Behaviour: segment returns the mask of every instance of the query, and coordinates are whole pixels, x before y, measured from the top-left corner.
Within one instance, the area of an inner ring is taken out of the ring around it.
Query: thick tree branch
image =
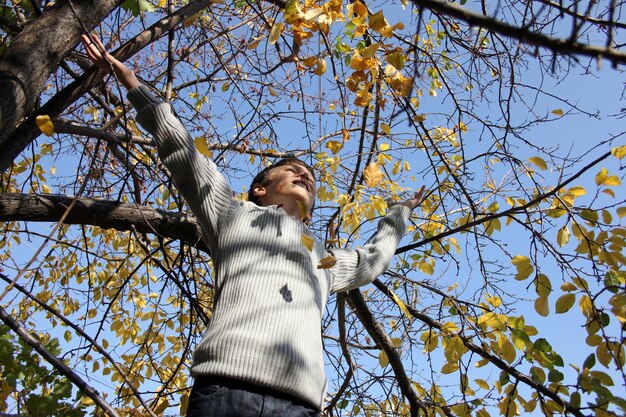
[[[394,349],[392,341],[380,324],[376,322],[363,297],[359,290],[353,290],[348,293],[349,299],[359,319],[370,335],[380,346],[386,353],[398,382],[401,392],[409,402],[412,417],[418,416],[420,410],[425,413],[427,407],[418,396],[413,387],[410,379],[407,374],[398,352]]]
[[[139,206],[112,201],[98,200],[82,197],[75,197],[44,195],[14,194],[0,194],[0,221],[21,221],[54,222],[59,220],[71,202],[76,199],[74,206],[65,219],[65,224],[75,224],[96,226],[105,229],[111,228],[122,231],[135,230],[140,233],[148,233],[169,239],[180,240],[208,253],[208,248],[201,239],[201,233],[200,228],[194,218],[184,215],[171,213],[166,211],[145,206]]]

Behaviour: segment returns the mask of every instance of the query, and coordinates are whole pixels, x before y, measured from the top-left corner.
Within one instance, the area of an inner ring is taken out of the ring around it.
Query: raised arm
[[[86,35],[82,35],[82,41],[85,47],[87,55],[96,66],[101,69],[108,72],[113,71],[117,78],[127,90],[130,90],[141,85],[132,70],[131,70],[124,64],[108,53],[108,52],[97,35],[93,34],[89,37]]]
[[[134,73],[124,64],[109,54],[100,40],[95,34],[90,37],[83,36],[82,40],[88,55],[95,65],[104,70],[113,72],[128,92],[128,97],[137,112],[136,120],[155,140],[160,158],[169,170],[178,189],[199,221],[206,243],[211,247],[218,233],[220,222],[227,216],[229,209],[239,204],[233,197],[230,186],[211,159],[199,153],[192,138],[180,121],[172,112],[171,106],[154,95],[146,86],[139,82]]]
[[[388,203],[389,209],[387,215],[379,221],[376,234],[362,248],[352,249],[333,249],[329,252],[338,260],[332,269],[334,280],[331,288],[331,292],[339,292],[351,290],[370,283],[386,271],[405,232],[411,211],[421,203],[424,195],[424,186],[412,198],[405,201]]]

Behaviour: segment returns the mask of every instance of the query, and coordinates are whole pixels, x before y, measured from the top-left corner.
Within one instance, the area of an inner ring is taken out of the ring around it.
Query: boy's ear
[[[264,197],[267,193],[266,187],[259,183],[255,183],[252,188],[253,194],[256,197]]]

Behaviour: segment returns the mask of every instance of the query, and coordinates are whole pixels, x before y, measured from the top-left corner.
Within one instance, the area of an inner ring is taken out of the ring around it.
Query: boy
[[[313,172],[304,162],[294,158],[285,159],[263,170],[251,183],[248,203],[233,199],[230,186],[211,160],[198,152],[192,139],[166,103],[158,99],[136,79],[132,71],[107,53],[97,36],[83,38],[88,56],[99,67],[108,71],[112,68],[120,82],[128,89],[128,97],[137,111],[137,121],[154,137],[160,157],[171,173],[178,189],[199,221],[213,260],[216,274],[213,312],[204,337],[194,352],[191,372],[195,379],[189,402],[187,417],[227,416],[318,416],[322,408],[326,382],[324,370],[321,325],[322,314],[330,293],[350,290],[371,282],[386,270],[404,233],[410,212],[421,202],[423,189],[411,199],[391,206],[387,215],[379,221],[377,233],[366,246],[355,250],[341,249],[326,249],[317,241],[310,251],[302,242],[303,234],[312,238],[304,222],[309,219],[314,204],[316,187]],[[331,268],[319,268],[320,260],[330,255],[337,260]]]

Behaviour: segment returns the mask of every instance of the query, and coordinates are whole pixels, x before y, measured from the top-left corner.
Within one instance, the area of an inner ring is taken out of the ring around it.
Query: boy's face
[[[295,208],[297,211],[299,208],[296,201],[300,201],[306,209],[306,214],[310,213],[315,201],[316,185],[314,177],[305,166],[295,163],[280,166],[273,169],[269,174],[267,184],[255,189],[255,194],[258,190],[262,193],[263,201],[263,205],[277,205],[283,207],[289,214]]]

